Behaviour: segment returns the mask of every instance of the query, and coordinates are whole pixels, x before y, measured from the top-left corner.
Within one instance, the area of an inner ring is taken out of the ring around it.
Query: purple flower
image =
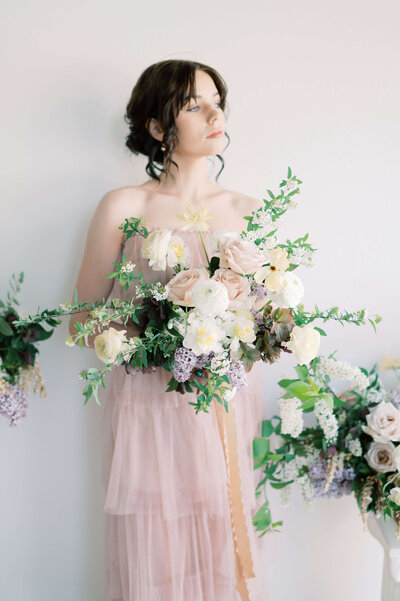
[[[9,389],[0,394],[0,414],[10,419],[9,423],[10,427],[17,427],[19,424],[22,418],[26,417],[27,413],[27,405],[28,407],[26,396],[23,390],[18,385],[10,385]]]
[[[353,480],[355,477],[355,472],[353,467],[351,466],[349,466],[349,467],[343,470],[343,479],[346,480]]]
[[[243,362],[239,361],[237,362],[232,362],[230,370],[228,374],[229,380],[232,386],[236,386],[237,390],[240,390],[248,386],[247,376],[245,370]]]
[[[261,284],[254,284],[251,289],[250,296],[256,296],[256,298],[260,300],[266,298],[266,288],[264,284],[260,283]]]
[[[263,325],[264,317],[262,312],[260,311],[255,310],[257,309],[252,308],[251,311],[252,314],[256,324],[259,326]]]
[[[312,480],[314,491],[314,496],[324,498],[334,497],[337,498],[351,493],[352,481],[355,476],[355,472],[351,466],[342,470],[336,470],[332,481],[327,491],[324,490],[327,472],[327,464],[325,460],[325,464],[321,462],[312,465],[309,469],[309,475]]]
[[[179,382],[183,382],[189,380],[193,369],[195,368],[199,358],[193,351],[184,347],[179,347],[181,348],[176,349],[174,356],[174,361],[173,374],[175,379]]]
[[[323,479],[326,477],[327,473],[327,464],[326,460],[324,461],[313,464],[309,467],[309,475],[311,479],[316,480]]]
[[[196,362],[194,366],[196,369],[200,369],[207,363],[208,363],[215,354],[212,350],[210,353],[204,353],[197,356],[196,357]]]

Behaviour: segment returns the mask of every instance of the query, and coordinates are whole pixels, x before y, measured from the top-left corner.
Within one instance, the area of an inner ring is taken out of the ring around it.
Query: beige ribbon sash
[[[214,404],[220,436],[223,448],[227,472],[228,491],[235,552],[236,585],[243,601],[249,601],[248,591],[245,580],[255,576],[251,552],[249,535],[246,522],[240,475],[236,413],[234,399],[229,404],[229,412],[214,398]]]

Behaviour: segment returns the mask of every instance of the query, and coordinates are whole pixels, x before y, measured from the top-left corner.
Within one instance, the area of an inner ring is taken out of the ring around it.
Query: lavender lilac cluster
[[[251,312],[255,322],[258,326],[262,326],[264,321],[264,316],[262,312],[257,310],[258,309],[251,308]]]
[[[251,289],[250,296],[255,296],[259,300],[266,298],[267,294],[267,290],[264,284],[260,283],[261,284],[253,284],[252,288]]]
[[[332,481],[327,491],[323,491],[327,475],[327,460],[322,460],[322,461],[314,464],[309,467],[309,475],[312,481],[315,497],[334,497],[338,498],[351,493],[352,481],[355,476],[354,470],[351,466],[342,470],[336,470]]]
[[[11,427],[17,427],[19,424],[22,418],[26,417],[27,413],[27,405],[28,407],[26,396],[23,390],[18,385],[10,385],[10,387],[0,394],[0,415],[4,416],[10,420],[9,425]]]
[[[180,347],[175,351],[174,358],[173,377],[179,382],[184,382],[190,379],[193,369],[200,369],[214,357],[215,353],[211,352],[207,354],[196,355],[193,351],[184,347]],[[235,362],[231,361],[228,375],[230,383],[238,390],[240,390],[248,386],[247,376],[245,370],[243,362],[239,361]]]
[[[231,362],[230,370],[228,374],[229,380],[233,387],[235,385],[237,390],[241,390],[248,386],[248,381],[243,362],[239,361],[235,362]]]
[[[173,374],[175,379],[179,382],[184,382],[190,379],[193,369],[200,369],[214,356],[213,352],[205,354],[197,355],[191,350],[184,347],[180,347],[175,351],[174,358],[174,363]]]

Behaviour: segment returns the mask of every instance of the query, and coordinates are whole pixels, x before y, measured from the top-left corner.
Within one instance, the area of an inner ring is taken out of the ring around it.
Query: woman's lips
[[[223,132],[222,130],[218,130],[218,131],[206,137],[209,138],[215,138],[223,136]]]

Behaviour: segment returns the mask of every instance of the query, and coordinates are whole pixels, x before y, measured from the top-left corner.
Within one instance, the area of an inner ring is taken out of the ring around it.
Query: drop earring
[[[161,151],[163,151],[163,153],[166,149],[166,148],[162,143],[161,147]]]

